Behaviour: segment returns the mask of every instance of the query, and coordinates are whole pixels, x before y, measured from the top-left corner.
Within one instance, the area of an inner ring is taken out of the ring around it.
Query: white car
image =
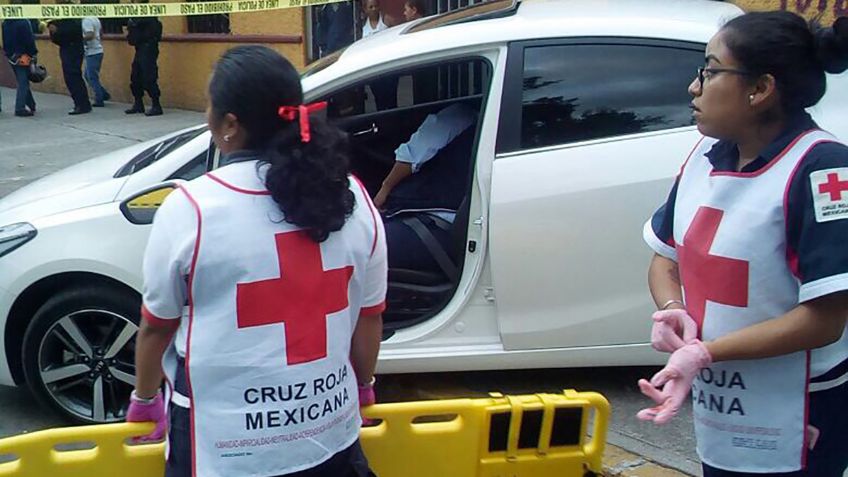
[[[329,100],[328,119],[349,132],[354,152],[353,169],[373,193],[393,160],[393,150],[413,133],[427,115],[460,100],[480,110],[475,134],[465,154],[474,158],[463,203],[453,224],[455,277],[391,267],[389,303],[379,373],[655,364],[663,360],[647,344],[652,306],[645,279],[650,252],[641,239],[642,224],[664,200],[679,166],[700,137],[690,116],[687,87],[704,61],[705,44],[725,20],[741,12],[734,6],[722,2],[649,0],[625,2],[501,0],[402,25],[359,42],[307,68],[302,80],[308,101]],[[40,400],[77,422],[107,422],[123,419],[126,397],[133,384],[133,338],[139,318],[142,256],[155,207],[176,182],[192,179],[218,166],[218,156],[204,127],[194,128],[76,165],[16,191],[0,202],[0,385],[29,385]],[[837,120],[847,101],[831,93],[813,113],[821,125],[846,138],[848,122]],[[377,110],[373,92],[383,87],[396,93],[397,104]],[[830,91],[848,91],[845,75],[830,78]]]

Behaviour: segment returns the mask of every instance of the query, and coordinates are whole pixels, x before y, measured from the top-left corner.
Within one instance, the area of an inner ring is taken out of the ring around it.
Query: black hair
[[[414,9],[422,16],[426,16],[426,8],[425,4],[423,0],[405,0],[405,4]]]
[[[298,118],[288,122],[278,115],[279,106],[295,106],[303,104],[303,94],[299,75],[291,63],[274,50],[263,46],[248,45],[235,47],[225,52],[216,65],[208,87],[213,117],[222,118],[228,113],[232,113],[247,133],[246,147],[263,152],[262,161],[270,165],[264,183],[281,210],[285,221],[305,229],[313,240],[320,242],[326,240],[331,232],[340,230],[353,211],[355,199],[349,188],[349,170],[348,143],[346,134],[312,114],[309,118],[311,141],[302,143]]]
[[[809,23],[797,14],[787,11],[750,12],[731,20],[723,27],[725,43],[734,57],[745,70],[756,76],[771,74],[775,78],[784,111],[790,114],[815,105],[826,92],[826,73],[840,73],[848,69],[848,17],[839,17],[831,27],[820,27],[813,22]]]

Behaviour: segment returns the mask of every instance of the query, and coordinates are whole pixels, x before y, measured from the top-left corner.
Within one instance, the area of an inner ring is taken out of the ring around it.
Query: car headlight
[[[17,223],[0,227],[0,258],[34,238],[37,234],[37,230],[29,223]]]

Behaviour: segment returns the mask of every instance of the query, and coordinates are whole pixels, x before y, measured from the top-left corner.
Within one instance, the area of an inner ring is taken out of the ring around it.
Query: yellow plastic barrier
[[[587,470],[600,473],[610,409],[606,398],[596,393],[582,393],[568,390],[561,394],[543,394],[516,396],[493,395],[489,398],[428,401],[374,405],[366,410],[366,417],[375,420],[376,424],[362,429],[361,440],[371,466],[379,477],[449,476],[454,477],[582,477]],[[114,424],[106,425],[54,429],[0,440],[0,457],[11,454],[16,460],[0,464],[0,477],[146,477],[162,475],[164,466],[164,444],[131,446],[124,443],[130,436],[143,434],[152,430],[152,424]],[[591,438],[586,435],[591,418],[595,421]]]

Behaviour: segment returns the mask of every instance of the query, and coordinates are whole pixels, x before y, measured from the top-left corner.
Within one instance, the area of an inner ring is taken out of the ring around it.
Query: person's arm
[[[351,342],[350,360],[356,376],[360,390],[366,387],[369,391],[376,365],[382,336],[382,314],[386,307],[386,297],[388,269],[386,244],[384,227],[379,214],[375,206],[368,197],[367,191],[360,183],[357,201],[367,206],[367,211],[363,209],[362,214],[367,214],[367,220],[373,221],[373,229],[375,233],[370,244],[371,252],[365,275],[363,303]]]
[[[167,348],[170,344],[180,321],[174,320],[172,326],[153,326],[146,320],[142,320],[136,339],[136,352],[135,356],[136,376],[136,395],[143,399],[153,398],[158,392],[163,379],[162,366],[162,358]]]
[[[477,114],[474,110],[462,104],[454,104],[443,109],[437,113],[428,115],[416,131],[406,143],[400,145],[395,152],[396,162],[384,181],[380,190],[375,196],[374,201],[377,207],[381,208],[391,191],[403,180],[418,171],[425,163],[433,158],[436,154],[475,122]]]
[[[350,358],[353,369],[359,385],[362,386],[370,383],[374,375],[375,370],[382,337],[382,313],[367,315],[361,315],[358,320],[351,342],[351,351]]]
[[[671,259],[655,253],[651,261],[648,274],[649,288],[654,301],[657,307],[667,309],[677,308],[684,309],[678,263]]]
[[[26,52],[32,56],[36,56],[38,51],[35,40],[35,36],[31,29],[27,28],[22,30],[25,32],[24,37],[24,43]]]
[[[196,213],[182,190],[176,190],[168,196],[156,214],[144,255],[142,271],[144,279],[141,315],[142,319],[136,342],[136,394],[141,398],[148,398],[157,394],[163,378],[161,366],[161,360],[181,320],[183,307],[187,300],[186,277],[191,262],[196,235]]]
[[[404,162],[396,161],[391,170],[384,180],[380,189],[374,198],[374,203],[377,208],[382,208],[392,190],[402,181],[413,173],[412,164]]]
[[[705,343],[714,361],[758,359],[778,356],[825,346],[839,340],[845,330],[848,313],[848,292],[837,292],[801,304],[782,316],[737,331]]]

